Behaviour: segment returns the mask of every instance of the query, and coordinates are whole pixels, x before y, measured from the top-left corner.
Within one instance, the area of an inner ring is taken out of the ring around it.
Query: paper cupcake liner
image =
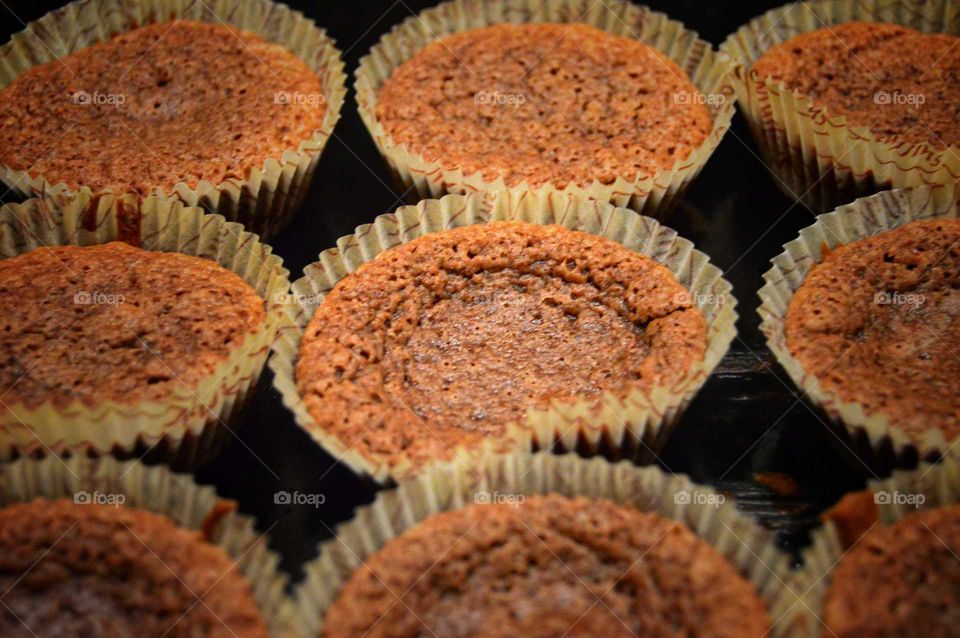
[[[754,585],[769,609],[791,595],[781,587],[789,572],[789,559],[775,547],[774,534],[757,524],[711,488],[694,484],[685,476],[667,474],[655,467],[639,468],[627,462],[611,464],[602,459],[583,460],[573,455],[559,456],[545,453],[496,455],[491,453],[470,463],[458,462],[436,467],[400,484],[398,488],[380,493],[372,504],[358,509],[353,520],[338,527],[335,538],[320,545],[318,558],[305,565],[305,578],[294,593],[296,613],[303,638],[322,636],[324,615],[355,568],[390,541],[431,515],[490,501],[490,495],[528,496],[553,493],[609,500],[681,522],[712,546]]]
[[[533,190],[539,195],[562,192],[628,207],[652,216],[664,215],[703,167],[729,128],[734,110],[734,97],[727,60],[717,55],[710,44],[665,15],[621,0],[594,3],[580,0],[452,0],[413,16],[395,27],[379,41],[361,61],[356,73],[356,89],[360,115],[384,158],[405,188],[414,190],[420,198],[439,197],[446,193],[463,194],[508,190],[515,194]],[[668,170],[662,170],[651,176],[618,176],[611,185],[595,181],[588,186],[570,184],[561,190],[549,183],[533,188],[525,182],[509,188],[502,177],[490,182],[480,173],[464,173],[461,168],[430,161],[393,140],[376,117],[377,93],[394,69],[432,41],[451,34],[504,22],[527,23],[562,22],[587,24],[617,35],[638,40],[657,49],[679,65],[703,95],[718,97],[707,104],[713,127],[701,146]]]
[[[0,507],[39,499],[72,499],[80,507],[92,502],[96,495],[123,496],[125,506],[167,516],[182,528],[201,531],[206,541],[222,549],[230,556],[249,583],[261,614],[267,624],[271,636],[279,638],[294,635],[291,602],[286,595],[287,577],[278,569],[279,557],[268,549],[266,536],[256,531],[254,518],[238,513],[236,502],[219,498],[213,486],[200,486],[188,475],[174,473],[162,466],[147,466],[137,462],[121,462],[109,457],[94,459],[77,457],[62,461],[51,456],[41,460],[23,459],[0,467]]]
[[[152,460],[164,461],[181,468],[195,468],[219,451],[221,444],[232,438],[245,404],[252,396],[270,348],[285,318],[284,305],[289,287],[288,272],[272,249],[238,224],[167,198],[146,198],[139,209],[136,198],[116,200],[111,194],[93,202],[83,193],[65,206],[37,199],[0,207],[0,259],[15,256],[45,246],[100,244],[119,239],[148,250],[181,253],[211,259],[243,278],[265,300],[266,312],[262,327],[245,338],[214,371],[193,388],[179,387],[164,401],[122,402],[104,400],[93,408],[77,400],[62,409],[50,403],[30,408],[8,394],[0,414],[0,460],[48,454],[115,454],[127,457],[148,450]]]
[[[804,567],[791,577],[790,586],[800,597],[792,601],[782,599],[774,610],[774,620],[780,619],[777,625],[781,638],[822,638],[825,628],[822,622],[824,601],[831,583],[831,572],[849,550],[842,541],[840,532],[834,522],[828,522],[812,534],[812,544],[804,553]],[[868,490],[874,494],[881,525],[890,525],[920,510],[934,509],[960,502],[960,464],[952,458],[937,465],[921,464],[916,471],[899,471],[885,480],[869,482]]]
[[[928,184],[954,184],[960,179],[960,149],[935,150],[926,144],[897,143],[881,140],[865,127],[847,126],[846,116],[833,114],[810,98],[778,81],[751,70],[753,63],[770,48],[800,34],[855,20],[896,24],[927,32],[960,33],[960,14],[951,0],[885,0],[881,1],[817,0],[786,5],[759,16],[729,36],[719,49],[735,64],[731,78],[742,112],[750,124],[754,138],[766,163],[776,176],[778,185],[790,199],[798,199],[816,212],[824,212],[858,197],[884,189],[910,187]]]
[[[270,365],[274,373],[274,385],[297,421],[324,448],[355,471],[380,482],[403,477],[422,469],[406,459],[390,464],[386,458],[365,457],[339,439],[321,430],[309,413],[297,389],[295,371],[302,332],[326,294],[342,279],[383,251],[433,232],[502,220],[515,220],[538,224],[555,224],[611,239],[666,266],[689,292],[708,323],[708,342],[704,359],[693,366],[684,379],[669,387],[658,387],[650,391],[631,390],[625,397],[609,391],[598,398],[585,398],[528,411],[524,422],[508,429],[501,441],[504,450],[557,447],[592,454],[604,451],[616,456],[633,456],[646,461],[662,450],[678,418],[726,352],[735,335],[736,305],[731,286],[705,255],[671,229],[630,210],[561,193],[519,196],[506,192],[495,194],[450,195],[397,209],[396,213],[379,216],[373,223],[358,227],[355,234],[341,238],[336,247],[326,250],[292,286],[293,296],[286,308],[291,320],[278,338]]]
[[[824,252],[842,244],[848,244],[921,219],[958,217],[958,193],[953,187],[933,186],[882,192],[841,207],[834,212],[819,216],[814,224],[802,230],[799,237],[784,246],[785,252],[772,259],[773,266],[764,276],[765,284],[758,293],[762,303],[758,310],[762,320],[761,329],[774,356],[809,401],[823,409],[835,425],[841,443],[852,458],[855,467],[886,473],[895,466],[938,457],[948,449],[949,443],[940,429],[930,429],[919,444],[912,442],[901,429],[890,424],[885,416],[879,413],[867,415],[860,404],[843,400],[835,393],[824,388],[815,376],[806,372],[786,346],[785,321],[791,299],[815,265],[822,261]]]
[[[0,90],[26,70],[60,58],[129,30],[155,22],[179,18],[225,25],[255,33],[269,41],[284,45],[306,63],[322,80],[326,110],[322,126],[308,139],[251,169],[246,179],[232,178],[217,184],[205,180],[193,187],[181,182],[169,188],[158,187],[151,195],[178,199],[190,206],[200,206],[208,211],[242,223],[250,230],[266,237],[275,234],[291,220],[306,195],[319,157],[339,117],[345,94],[345,76],[339,52],[325,32],[300,13],[271,0],[210,0],[203,2],[188,0],[146,0],[139,2],[120,0],[77,0],[27,25],[26,30],[13,35],[10,42],[0,48]],[[52,184],[42,176],[0,164],[0,179],[13,191],[25,197],[36,196],[58,201],[70,200],[75,193],[93,194],[89,187],[71,188],[64,183]]]

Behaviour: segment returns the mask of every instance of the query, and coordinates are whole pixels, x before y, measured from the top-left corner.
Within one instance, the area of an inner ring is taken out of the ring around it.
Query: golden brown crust
[[[891,424],[902,429],[912,440],[919,442],[927,430],[939,427],[949,441],[960,432],[960,361],[955,348],[960,341],[960,219],[917,221],[834,250],[811,271],[791,301],[784,324],[788,347],[807,373],[819,379],[824,388],[837,394],[842,401],[861,403],[866,413],[885,415]]]
[[[754,587],[715,550],[680,523],[607,501],[549,495],[528,497],[519,504],[475,505],[430,517],[380,549],[353,573],[328,611],[325,623],[325,638],[409,638],[432,634],[451,637],[641,636],[659,638],[678,636],[722,638],[758,638],[768,632],[771,622]]]
[[[169,519],[146,511],[100,504],[76,504],[67,500],[37,500],[0,509],[0,591],[5,592],[0,612],[0,635],[12,638],[46,635],[74,638],[94,636],[151,636],[227,638],[266,638],[267,632],[249,584],[224,551],[203,541],[197,532],[177,528]]]
[[[245,179],[251,169],[297,146],[321,126],[325,110],[321,80],[307,65],[284,47],[270,43],[253,34],[222,25],[183,20],[139,28],[25,72],[0,92],[0,163],[75,189],[85,185],[95,190],[153,192],[156,187],[168,193],[180,181],[195,189],[201,179],[217,184],[231,178]]]
[[[673,61],[646,44],[580,24],[501,24],[456,34],[430,44],[397,68],[379,90],[375,116],[396,142],[447,168],[461,167],[466,175],[480,172],[488,181],[502,175],[509,187],[526,180],[534,187],[550,182],[560,189],[571,183],[588,186],[595,180],[610,185],[619,175],[629,180],[671,168],[707,140],[712,120],[695,87]]]
[[[753,65],[753,70],[764,76],[770,76],[807,95],[828,108],[831,115],[844,115],[852,126],[870,128],[879,138],[895,142],[926,143],[937,149],[960,145],[957,103],[957,80],[960,75],[960,48],[956,47],[958,37],[946,34],[923,34],[912,29],[890,24],[850,22],[796,36],[766,51]]]
[[[960,506],[954,506],[918,512],[890,526],[877,525],[841,559],[832,574],[824,605],[824,638],[946,638],[957,635],[956,599],[960,586],[960,561],[956,558],[960,543]]]
[[[5,390],[4,403],[21,402],[32,408],[49,401],[60,408],[77,399],[92,407],[107,399],[128,404],[148,400],[161,401],[179,388],[191,390],[265,321],[264,303],[253,288],[240,277],[211,260],[181,254],[145,251],[117,241],[97,246],[41,248],[16,257],[0,260],[0,363],[0,386]]]
[[[832,522],[836,527],[844,549],[850,548],[859,542],[860,538],[872,528],[879,520],[879,511],[876,501],[875,493],[871,490],[865,490],[846,494],[832,507],[827,510],[819,517],[822,522]]]
[[[386,251],[340,282],[321,304],[307,328],[299,352],[296,373],[298,389],[318,427],[366,456],[385,456],[392,463],[404,456],[418,462],[449,457],[454,448],[504,434],[507,424],[522,419],[528,408],[546,408],[551,402],[667,385],[682,379],[694,363],[703,359],[706,347],[706,319],[692,304],[685,289],[665,267],[611,240],[559,227],[515,222],[499,222],[430,234]]]

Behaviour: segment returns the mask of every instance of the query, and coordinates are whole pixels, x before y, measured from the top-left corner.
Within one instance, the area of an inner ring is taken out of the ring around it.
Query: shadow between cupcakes
[[[239,4],[231,0],[216,0],[208,3],[183,0],[152,0],[142,3],[125,3],[114,0],[77,0],[29,24],[0,49],[0,91],[24,72],[138,28],[166,20],[192,20],[249,31],[271,42],[281,44],[307,64],[320,78],[324,94],[315,98],[322,100],[325,110],[321,126],[306,139],[276,157],[265,157],[242,177],[229,177],[217,184],[203,179],[197,184],[175,183],[154,186],[151,191],[137,196],[171,198],[242,223],[250,230],[267,237],[279,232],[294,216],[307,193],[315,167],[339,117],[345,95],[345,76],[339,52],[325,32],[301,13],[269,0],[253,0]],[[25,197],[38,196],[65,203],[79,194],[91,196],[94,203],[99,196],[115,194],[112,189],[96,190],[82,184],[75,188],[62,181],[52,184],[44,175],[0,164],[0,178],[9,188]],[[33,32],[43,33],[62,45],[62,50],[53,50]],[[84,94],[85,102],[77,102],[76,93],[73,101],[82,105],[91,103],[90,94]],[[288,95],[273,99],[294,99]]]
[[[355,234],[339,239],[337,248],[325,250],[292,287],[292,297],[286,307],[290,320],[277,340],[270,362],[275,386],[297,421],[319,444],[354,471],[381,483],[419,473],[425,464],[400,450],[387,454],[369,454],[317,425],[297,387],[296,369],[303,331],[328,293],[349,274],[388,249],[440,231],[502,221],[520,221],[540,225],[556,225],[612,240],[666,268],[685,291],[683,302],[703,314],[706,321],[706,344],[703,359],[692,363],[684,375],[668,386],[659,385],[647,389],[628,384],[620,391],[608,389],[567,399],[553,398],[546,407],[528,408],[521,422],[508,424],[502,435],[481,437],[480,441],[493,442],[502,450],[560,449],[652,460],[663,448],[677,420],[727,350],[736,332],[736,301],[720,270],[689,242],[652,219],[609,204],[581,200],[557,193],[538,197],[503,193],[493,196],[478,194],[466,196],[452,195],[399,208],[395,214],[381,215],[371,224],[360,226]],[[452,458],[455,450],[450,448],[435,461]]]
[[[37,404],[7,394],[0,415],[0,458],[65,454],[138,456],[142,453],[180,468],[195,468],[212,458],[233,435],[231,429],[238,426],[281,325],[286,321],[283,305],[289,288],[289,274],[271,248],[237,224],[167,198],[148,198],[139,204],[135,198],[116,199],[108,195],[93,202],[81,193],[65,205],[37,199],[0,207],[0,223],[6,230],[0,241],[0,257],[8,258],[55,246],[90,246],[119,241],[151,251],[185,254],[210,260],[243,279],[264,303],[264,316],[258,327],[249,333],[194,386],[175,385],[162,400],[146,398],[102,398],[94,402],[74,398],[64,404],[51,397]],[[72,300],[74,304],[91,304],[97,291],[78,290]],[[111,310],[120,313],[125,300],[119,299]]]
[[[824,105],[779,81],[750,69],[758,58],[771,48],[795,36],[851,21],[880,22],[909,27],[925,33],[960,34],[960,25],[951,0],[918,3],[908,0],[875,3],[853,2],[846,0],[815,0],[788,4],[757,17],[729,36],[720,46],[720,51],[729,57],[733,69],[730,79],[742,112],[750,125],[755,142],[775,176],[777,185],[790,199],[801,201],[815,212],[826,212],[855,198],[886,189],[921,186],[927,184],[954,184],[960,177],[960,150],[953,145],[939,151],[927,144],[884,141],[866,127],[848,126],[845,115],[833,113]]]
[[[669,212],[679,196],[704,166],[730,126],[735,98],[730,81],[731,66],[726,58],[715,53],[712,46],[679,23],[662,14],[622,0],[610,0],[585,11],[581,3],[571,0],[498,0],[492,3],[473,0],[452,0],[411,17],[391,30],[361,60],[355,75],[359,113],[379,150],[405,189],[414,191],[422,198],[439,197],[447,193],[462,194],[508,190],[515,195],[530,191],[539,196],[559,192],[628,207],[654,217],[662,217]],[[583,23],[619,36],[641,41],[664,54],[679,66],[703,96],[713,124],[705,141],[686,158],[679,158],[669,170],[660,170],[653,175],[617,176],[613,183],[605,184],[595,179],[589,184],[572,183],[560,188],[550,182],[532,188],[526,180],[516,185],[507,184],[502,176],[490,181],[480,173],[466,173],[459,167],[426,160],[421,154],[394,140],[376,116],[377,96],[382,85],[396,68],[413,57],[420,49],[439,38],[456,33],[502,23],[547,23]]]

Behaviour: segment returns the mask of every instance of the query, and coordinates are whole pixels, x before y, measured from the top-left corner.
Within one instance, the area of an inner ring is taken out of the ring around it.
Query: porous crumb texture
[[[98,246],[41,248],[0,262],[0,381],[6,405],[17,401],[33,408],[50,401],[59,408],[78,400],[91,407],[107,400],[128,403],[150,400],[161,401],[177,388],[192,389],[250,335],[265,323],[265,304],[249,284],[214,261],[182,254],[146,251],[118,241]]]
[[[145,511],[95,504],[78,505],[66,500],[28,502],[0,509],[0,588],[4,593],[0,614],[0,635],[11,638],[35,638],[39,635],[73,638],[136,636],[267,638],[266,626],[257,609],[250,586],[224,551],[203,541],[199,533],[178,528],[168,519]]]
[[[295,150],[321,126],[325,110],[321,80],[305,63],[283,47],[225,25],[183,21],[145,26],[24,72],[0,92],[0,163],[75,189],[85,185],[96,191],[153,193],[158,188],[168,194],[180,181],[195,189],[202,179],[215,185],[232,178],[246,179],[251,169],[261,167],[267,158],[279,159],[285,150]]]
[[[460,167],[465,174],[481,173],[487,181],[502,176],[509,187],[525,181],[534,187],[549,183],[561,189],[572,183],[586,187],[596,181],[610,185],[619,176],[631,181],[671,168],[704,143],[711,129],[711,118],[694,85],[672,60],[648,45],[581,24],[501,24],[452,35],[432,43],[395,69],[378,92],[375,113],[389,136],[410,150],[449,169]]]
[[[787,346],[808,374],[816,376],[825,389],[836,393],[841,400],[861,404],[866,414],[881,414],[917,443],[928,429],[941,428],[948,441],[960,433],[960,362],[955,351],[960,340],[960,220],[945,219],[916,222],[834,249],[811,271],[789,304],[785,326]]]
[[[339,438],[345,445],[369,457],[385,458],[391,464],[402,458],[416,463],[450,456],[454,448],[504,434],[507,424],[521,420],[529,408],[545,408],[554,402],[668,385],[683,378],[693,364],[703,359],[706,348],[706,321],[669,269],[613,241],[560,227],[516,222],[498,222],[429,234],[384,252],[338,283],[317,309],[303,336],[296,369],[297,386],[317,427]]]
[[[914,513],[892,525],[877,524],[842,558],[833,570],[823,609],[823,638],[949,638],[957,635],[960,617],[956,604],[960,591],[960,562],[956,559],[960,544],[960,506],[952,506]]]
[[[849,126],[869,128],[880,139],[896,142],[925,143],[936,149],[960,145],[960,102],[958,92],[960,81],[960,38],[946,34],[923,34],[910,28],[880,23],[849,22],[796,36],[766,51],[753,65],[753,70],[764,76],[769,76],[813,98],[815,102],[827,107],[831,116],[845,115]]]
[[[607,501],[549,495],[526,498],[521,504],[476,505],[430,517],[392,541],[366,560],[351,576],[326,614],[324,634],[325,638],[411,638],[428,635],[462,638],[593,636],[667,638],[759,638],[767,633],[771,623],[756,589],[707,543],[699,539],[684,524]]]

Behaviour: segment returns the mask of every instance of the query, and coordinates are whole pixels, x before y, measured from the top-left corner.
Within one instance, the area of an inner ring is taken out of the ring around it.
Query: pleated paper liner
[[[812,533],[812,544],[804,553],[804,566],[792,576],[789,585],[798,596],[792,601],[783,598],[774,610],[774,618],[780,618],[778,629],[782,638],[820,638],[824,635],[830,635],[822,622],[824,601],[831,583],[831,574],[849,548],[835,522],[829,521]],[[936,465],[923,463],[915,471],[897,471],[888,479],[870,481],[867,491],[873,494],[879,516],[878,525],[890,525],[916,512],[960,503],[960,465],[956,458],[949,458]],[[865,532],[858,530],[857,537]]]
[[[439,200],[426,200],[379,217],[371,224],[358,227],[355,234],[341,238],[336,247],[322,252],[319,260],[305,269],[305,276],[294,283],[291,303],[287,307],[292,321],[280,333],[271,362],[275,386],[299,423],[329,452],[357,472],[380,482],[400,478],[422,469],[406,458],[390,464],[385,456],[368,457],[347,446],[345,442],[320,429],[310,415],[296,385],[295,371],[302,332],[326,294],[342,279],[385,250],[433,232],[502,220],[514,220],[540,224],[555,224],[611,239],[666,266],[687,289],[709,324],[706,357],[692,367],[684,379],[669,387],[658,387],[650,391],[631,390],[624,396],[611,392],[570,402],[555,401],[548,409],[529,410],[523,423],[509,429],[501,441],[503,449],[558,448],[593,454],[601,452],[647,461],[662,450],[678,418],[725,353],[736,333],[736,301],[721,271],[688,241],[652,219],[623,208],[558,193],[519,196],[506,192],[497,194],[448,195]]]
[[[28,69],[57,59],[140,26],[178,18],[226,25],[252,32],[268,40],[285,46],[305,62],[322,80],[326,110],[322,126],[296,147],[288,149],[279,157],[264,158],[262,165],[251,169],[245,179],[234,178],[215,184],[205,180],[194,186],[181,182],[166,188],[157,188],[150,195],[174,198],[244,224],[250,230],[266,237],[275,234],[291,220],[307,193],[317,161],[339,117],[345,94],[345,76],[339,52],[325,32],[300,13],[271,0],[211,0],[204,2],[189,0],[145,0],[138,2],[119,0],[77,0],[27,25],[27,30],[13,35],[9,43],[0,48],[0,90]],[[0,178],[11,189],[25,197],[35,196],[67,201],[77,192],[96,195],[88,186],[73,190],[64,183],[52,184],[42,175],[0,165]]]
[[[731,78],[741,110],[748,121],[764,160],[777,177],[777,185],[792,199],[798,199],[816,212],[825,212],[854,198],[890,188],[912,187],[927,184],[952,184],[960,180],[960,148],[937,150],[925,144],[897,143],[880,139],[864,127],[848,127],[845,116],[832,113],[808,97],[750,69],[755,61],[770,48],[800,34],[855,20],[897,24],[928,33],[960,34],[960,10],[953,0],[816,0],[785,5],[759,16],[729,36],[720,48],[721,53],[729,55],[735,67]]]
[[[62,409],[50,403],[34,408],[17,401],[10,393],[3,399],[5,408],[0,413],[0,461],[20,456],[39,456],[47,453],[128,456],[149,452],[151,460],[166,462],[181,468],[196,468],[215,454],[234,434],[282,322],[289,283],[288,272],[272,249],[238,224],[167,198],[147,198],[139,208],[135,197],[117,201],[111,194],[93,201],[82,193],[65,206],[34,198],[0,208],[0,259],[19,255],[44,246],[76,245],[85,246],[121,240],[148,250],[181,253],[211,259],[243,278],[265,300],[266,312],[262,325],[195,387],[177,387],[165,401],[102,401],[93,408],[77,400]]]
[[[759,292],[761,329],[776,359],[811,403],[823,409],[832,421],[842,447],[855,468],[886,474],[896,465],[913,465],[918,460],[933,460],[946,451],[950,444],[940,429],[930,429],[919,443],[911,441],[901,429],[889,423],[886,417],[878,413],[866,414],[860,404],[846,401],[823,387],[815,376],[807,373],[788,349],[785,334],[785,319],[791,299],[815,265],[822,261],[824,252],[842,244],[848,244],[921,219],[954,218],[958,215],[958,192],[952,187],[935,186],[882,192],[841,207],[834,212],[819,216],[814,224],[802,230],[798,238],[785,245],[785,252],[772,259],[773,266],[764,276],[765,284]]]
[[[271,636],[277,638],[295,635],[291,603],[286,594],[287,577],[278,569],[279,557],[267,548],[267,538],[256,530],[253,518],[236,512],[236,502],[219,498],[213,486],[200,486],[188,475],[175,473],[162,466],[149,466],[133,461],[121,462],[109,457],[94,459],[78,457],[64,460],[48,457],[40,460],[22,459],[0,467],[0,507],[38,499],[72,499],[81,508],[97,494],[125,497],[123,506],[148,511],[168,517],[181,528],[200,531],[206,541],[221,548],[237,563],[236,567],[250,584],[261,615],[267,623]]]
[[[679,159],[671,169],[659,171],[654,175],[620,176],[611,184],[569,185],[560,191],[632,208],[650,216],[663,216],[700,171],[729,128],[734,110],[729,64],[693,32],[662,14],[623,0],[592,1],[586,0],[453,0],[409,18],[386,34],[361,61],[356,73],[356,88],[360,115],[382,154],[404,187],[415,191],[419,198],[439,197],[447,193],[464,194],[508,189],[502,177],[490,182],[479,173],[464,173],[460,168],[431,161],[393,140],[376,117],[377,95],[381,86],[397,67],[430,42],[454,33],[501,23],[581,22],[620,36],[638,40],[657,49],[679,65],[703,95],[715,97],[707,103],[713,126],[703,144],[686,158]],[[549,194],[562,189],[548,183],[534,189],[539,194]],[[515,194],[532,190],[527,181],[508,188]]]
[[[725,558],[754,585],[769,609],[793,596],[780,585],[789,573],[789,561],[775,546],[773,533],[759,525],[710,488],[694,484],[684,476],[667,474],[655,467],[639,468],[625,461],[613,465],[602,459],[584,460],[573,455],[523,454],[486,454],[469,462],[457,462],[433,468],[388,491],[381,492],[373,503],[358,510],[353,520],[338,527],[335,538],[320,545],[319,556],[305,566],[305,579],[294,592],[298,619],[303,638],[322,636],[324,615],[355,568],[383,546],[429,516],[483,502],[483,495],[500,494],[527,496],[552,493],[609,500],[683,523]]]

